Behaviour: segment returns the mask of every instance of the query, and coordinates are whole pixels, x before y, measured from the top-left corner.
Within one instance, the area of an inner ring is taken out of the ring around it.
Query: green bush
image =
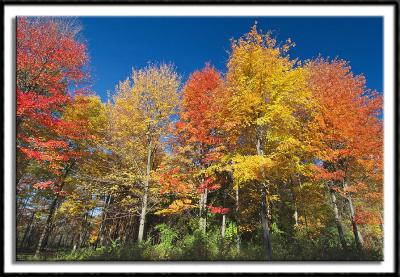
[[[160,243],[153,247],[152,255],[152,259],[157,260],[170,260],[175,258],[181,254],[179,247],[177,247],[175,243],[179,236],[178,232],[172,228],[165,224],[160,224],[154,227],[160,234]]]

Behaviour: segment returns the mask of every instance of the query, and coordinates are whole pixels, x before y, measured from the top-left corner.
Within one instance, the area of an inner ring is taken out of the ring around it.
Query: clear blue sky
[[[363,73],[367,80],[367,87],[382,92],[383,76],[383,21],[381,17],[212,17],[81,17],[79,19],[83,26],[83,35],[88,44],[89,52],[91,60],[90,65],[93,78],[93,89],[105,102],[107,90],[113,91],[116,84],[131,74],[132,67],[139,68],[144,67],[149,62],[172,62],[185,81],[190,73],[203,67],[206,62],[210,62],[218,69],[225,73],[231,38],[238,38],[249,31],[254,22],[258,22],[258,28],[263,31],[272,30],[278,41],[284,41],[289,37],[296,43],[296,47],[291,50],[290,55],[303,60],[316,57],[320,54],[325,57],[338,57],[349,61],[354,73],[358,74]]]

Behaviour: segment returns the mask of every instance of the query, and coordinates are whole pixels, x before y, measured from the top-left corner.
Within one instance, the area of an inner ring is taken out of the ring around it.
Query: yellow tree
[[[87,131],[86,139],[82,140],[76,145],[77,149],[82,153],[82,158],[77,163],[74,173],[66,180],[65,191],[67,193],[66,200],[62,203],[58,212],[64,215],[70,219],[74,218],[79,227],[79,231],[75,234],[74,245],[74,249],[82,245],[89,222],[89,211],[95,207],[95,202],[92,198],[98,189],[94,180],[106,172],[98,168],[102,165],[101,158],[105,156],[103,143],[107,130],[106,106],[97,95],[79,95],[75,97],[73,104],[67,107],[64,117],[67,121],[81,122]]]
[[[149,188],[151,180],[151,174],[157,161],[157,155],[162,149],[162,145],[167,135],[167,127],[171,121],[171,117],[177,112],[177,106],[179,102],[178,90],[180,85],[180,78],[172,65],[163,64],[159,65],[150,65],[143,69],[137,70],[133,70],[132,76],[119,84],[116,93],[113,98],[114,102],[110,110],[112,130],[113,144],[112,151],[128,153],[127,158],[127,164],[135,169],[129,173],[136,172],[139,174],[136,179],[140,184],[142,188],[140,219],[138,238],[139,243],[143,240],[145,221],[148,210]]]
[[[238,40],[232,40],[232,48],[228,64],[227,85],[230,96],[229,108],[231,112],[231,117],[226,119],[237,126],[233,129],[238,132],[238,154],[235,159],[236,166],[243,171],[247,168],[253,181],[257,183],[257,189],[260,196],[261,209],[260,213],[263,230],[263,237],[266,254],[266,258],[270,260],[272,256],[272,250],[270,232],[270,223],[267,197],[272,188],[272,183],[279,173],[276,169],[282,163],[285,156],[279,153],[295,148],[301,143],[295,135],[301,132],[302,124],[312,106],[311,95],[308,88],[303,68],[299,66],[295,60],[291,60],[287,51],[294,45],[289,38],[282,46],[278,46],[275,39],[269,34],[259,34],[255,24],[250,32]],[[302,163],[299,159],[297,163]]]

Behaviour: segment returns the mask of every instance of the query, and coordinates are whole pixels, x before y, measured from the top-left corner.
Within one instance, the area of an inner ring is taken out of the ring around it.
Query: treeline
[[[19,18],[17,22],[17,193],[16,242],[18,259],[27,259],[26,255],[34,255],[36,259],[48,259],[52,256],[61,259],[204,259],[304,260],[321,259],[382,259],[383,221],[383,163],[382,94],[367,89],[363,75],[353,75],[349,64],[344,60],[319,58],[301,62],[288,56],[294,44],[290,39],[279,44],[271,33],[259,33],[255,24],[248,34],[232,42],[226,73],[218,72],[211,64],[194,73],[184,82],[172,64],[151,64],[141,69],[134,69],[131,76],[118,84],[106,103],[90,91],[87,47],[79,35],[79,27],[72,21],[49,19]]]

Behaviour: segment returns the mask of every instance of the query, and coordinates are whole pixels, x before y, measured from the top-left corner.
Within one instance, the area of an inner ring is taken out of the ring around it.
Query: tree
[[[189,159],[194,166],[190,172],[195,175],[197,180],[192,180],[191,188],[197,190],[194,194],[200,193],[199,206],[199,212],[200,216],[199,227],[205,234],[207,222],[207,200],[213,180],[205,175],[205,170],[212,164],[220,158],[225,148],[223,143],[225,139],[219,115],[223,109],[221,105],[224,98],[224,84],[220,73],[213,67],[207,64],[204,68],[191,74],[183,89],[183,94],[180,113],[180,120],[176,123],[174,131],[176,138],[173,142],[177,145],[172,146],[177,156],[179,152]]]
[[[173,115],[177,112],[178,98],[178,90],[180,82],[180,78],[171,65],[162,64],[158,66],[154,65],[150,65],[143,69],[133,71],[131,78],[119,84],[116,95],[114,97],[114,104],[112,112],[114,136],[117,136],[116,141],[123,141],[124,144],[118,146],[126,145],[134,147],[133,158],[133,162],[140,158],[141,162],[137,164],[139,169],[143,170],[138,179],[143,188],[142,201],[138,239],[140,243],[143,239],[145,222],[148,206],[149,188],[151,180],[151,175],[155,165],[157,151],[161,150],[163,138],[167,135],[167,127]],[[124,152],[128,149],[122,148]]]
[[[88,60],[85,44],[77,40],[74,32],[68,30],[66,21],[39,20],[24,18],[19,18],[17,22],[17,86],[16,90],[17,98],[17,119],[18,181],[21,179],[24,168],[31,161],[36,161],[59,175],[63,163],[73,157],[74,153],[69,152],[68,140],[79,136],[79,125],[75,125],[62,119],[61,116],[65,107],[71,100],[71,93],[68,88],[83,82],[87,77],[85,66]]]
[[[93,154],[97,151],[95,143],[99,138],[104,129],[105,120],[104,111],[104,107],[98,97],[94,96],[89,96],[77,95],[65,109],[62,118],[63,121],[69,122],[73,125],[79,126],[79,137],[70,142],[71,148],[77,154],[76,158],[68,161],[63,170],[63,174],[57,178],[57,182],[50,181],[39,183],[34,185],[35,188],[41,190],[50,190],[55,194],[51,202],[49,213],[44,230],[39,240],[36,255],[40,254],[41,248],[45,245],[50,232],[50,227],[53,223],[53,218],[58,206],[60,206],[62,201],[67,194],[73,195],[78,190],[82,195],[84,190],[78,184],[80,183],[78,179],[75,184],[71,182],[77,177],[75,176],[77,170],[79,171],[81,167],[81,162],[87,161],[86,157]],[[90,202],[91,195],[86,195],[87,202]],[[80,196],[85,199],[85,194]],[[53,186],[54,182],[58,186]]]
[[[255,24],[250,32],[238,40],[232,40],[232,48],[228,64],[227,85],[230,96],[229,108],[231,109],[231,117],[227,119],[236,124],[235,128],[238,132],[239,139],[238,143],[240,156],[237,158],[237,162],[250,166],[246,175],[256,176],[253,180],[258,184],[259,195],[261,200],[261,207],[260,212],[263,229],[263,236],[267,260],[272,259],[272,250],[270,234],[270,212],[267,198],[272,189],[271,185],[279,171],[276,167],[280,164],[279,153],[290,147],[294,148],[299,142],[295,135],[301,128],[301,122],[312,104],[310,91],[307,86],[304,69],[296,64],[296,60],[291,60],[287,52],[293,44],[289,38],[286,43],[279,47],[270,34],[259,34]],[[249,162],[256,160],[256,165]]]
[[[382,176],[382,134],[382,120],[379,119],[382,108],[382,97],[378,92],[365,89],[365,78],[360,75],[354,76],[349,65],[346,61],[336,59],[331,61],[320,58],[309,63],[310,73],[310,82],[314,96],[318,101],[318,113],[313,122],[314,134],[316,140],[315,144],[318,149],[317,157],[321,162],[316,168],[317,177],[325,180],[329,183],[334,205],[335,213],[338,221],[335,192],[339,192],[347,200],[354,235],[357,246],[362,248],[363,240],[356,219],[356,212],[354,207],[353,198],[366,187],[365,182],[369,183],[369,190],[381,192],[382,180],[376,174]]]
[[[61,118],[65,108],[71,101],[71,94],[67,89],[73,84],[77,85],[85,80],[87,73],[84,68],[88,59],[85,45],[76,39],[76,33],[67,25],[67,21],[39,20],[23,18],[19,18],[17,24],[17,141],[19,173],[16,182],[21,183],[27,165],[31,162],[35,162],[45,170],[49,171],[49,177],[56,177],[45,182],[39,182],[36,186],[47,187],[53,184],[52,188],[57,194],[51,203],[46,225],[38,244],[36,255],[40,253],[43,241],[47,236],[52,221],[52,217],[57,204],[58,194],[62,189],[65,178],[69,171],[69,161],[80,156],[74,150],[71,141],[78,139],[82,134],[82,130],[76,122],[70,122]]]

